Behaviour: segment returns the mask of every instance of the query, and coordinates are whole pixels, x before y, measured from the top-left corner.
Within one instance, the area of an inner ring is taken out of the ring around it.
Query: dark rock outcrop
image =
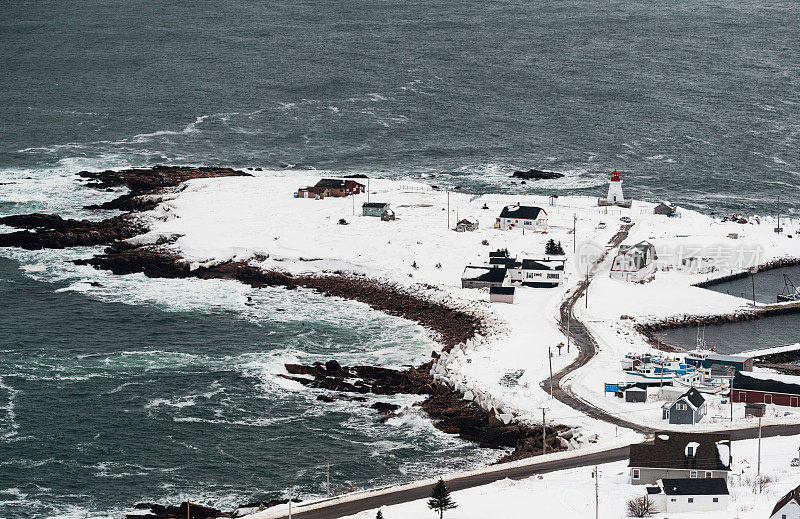
[[[530,169],[526,171],[515,171],[512,175],[512,177],[525,179],[526,180],[556,179],[566,176],[561,173],[540,170],[534,169]]]
[[[142,519],[143,517],[149,519],[188,519],[201,519],[230,518],[232,514],[221,511],[217,509],[192,503],[189,507],[189,513],[187,516],[187,503],[183,502],[179,506],[169,505],[163,505],[151,503],[140,503],[133,507],[137,510],[149,510],[150,513],[146,515],[139,514],[126,516],[126,519]]]
[[[37,250],[46,248],[57,249],[80,246],[91,246],[109,244],[119,240],[125,240],[146,232],[146,228],[132,215],[122,215],[98,221],[68,219],[64,219],[57,215],[34,213],[25,215],[13,215],[0,218],[0,224],[25,229],[0,235],[0,247],[19,247],[31,250]]]

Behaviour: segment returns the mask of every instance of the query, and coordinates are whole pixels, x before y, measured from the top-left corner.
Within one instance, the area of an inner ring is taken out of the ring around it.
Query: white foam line
[[[331,498],[323,498],[313,501],[292,505],[293,513],[301,513],[349,502],[433,485],[440,478],[450,481],[467,477],[504,471],[508,469],[524,467],[533,467],[554,461],[562,460],[609,451],[621,447],[636,443],[636,439],[632,436],[618,439],[614,442],[570,451],[563,451],[481,468],[422,479],[408,483],[358,491]],[[247,516],[253,519],[274,519],[286,517],[288,509],[288,505],[280,505],[276,507]],[[636,434],[640,441],[644,441],[645,436]]]

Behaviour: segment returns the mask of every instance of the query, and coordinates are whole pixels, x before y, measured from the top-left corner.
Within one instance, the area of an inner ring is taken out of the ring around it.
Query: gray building
[[[701,421],[706,413],[706,403],[704,397],[696,388],[692,387],[685,393],[673,402],[662,405],[662,419],[668,420],[670,424],[676,424],[693,425]]]
[[[631,484],[654,485],[658,480],[669,479],[724,478],[727,482],[731,461],[731,447],[730,434],[694,433],[682,433],[661,431],[656,433],[652,443],[630,444],[629,467]]]
[[[389,203],[370,202],[368,203],[362,203],[362,215],[365,216],[382,217],[386,214],[393,214]]]

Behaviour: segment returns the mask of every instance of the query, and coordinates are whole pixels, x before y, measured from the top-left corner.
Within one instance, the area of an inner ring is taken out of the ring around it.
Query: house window
[[[639,479],[640,477],[640,470],[638,469],[632,469],[632,479]]]
[[[691,472],[690,470],[690,478],[697,478],[698,476],[698,472],[696,470],[692,470]]]
[[[688,446],[687,449],[687,456],[691,457],[694,456],[694,447],[692,446]]]
[[[705,474],[705,478],[712,478],[713,476],[712,471],[706,471]]]
[[[679,403],[677,404],[676,405],[676,409],[680,411],[685,411],[687,408],[686,404]]]
[[[557,274],[552,274],[548,273],[547,276],[548,279],[558,279],[559,277],[559,275]]]
[[[671,498],[671,502],[676,502],[676,498]]]
[[[719,501],[720,500],[716,497],[715,497],[711,500],[715,503],[718,503]]]
[[[694,499],[690,497],[689,499],[688,497],[688,503],[693,503],[694,501]]]

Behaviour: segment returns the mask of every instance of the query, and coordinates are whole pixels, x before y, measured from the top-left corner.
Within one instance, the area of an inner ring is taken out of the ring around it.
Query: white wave
[[[171,130],[161,130],[149,133],[138,134],[133,136],[130,141],[118,141],[121,143],[129,142],[140,143],[148,141],[154,137],[176,135],[184,135],[196,133],[200,131],[197,127],[210,117],[210,115],[203,115],[196,117],[195,121],[189,124],[182,129],[177,131]],[[222,114],[214,114],[217,115],[224,115]]]
[[[0,409],[5,412],[5,418],[0,421],[0,432],[2,439],[7,440],[17,435],[19,429],[19,425],[16,421],[15,404],[15,400],[20,391],[8,385],[3,382],[3,377],[0,377],[0,390],[6,393],[6,403]]]

